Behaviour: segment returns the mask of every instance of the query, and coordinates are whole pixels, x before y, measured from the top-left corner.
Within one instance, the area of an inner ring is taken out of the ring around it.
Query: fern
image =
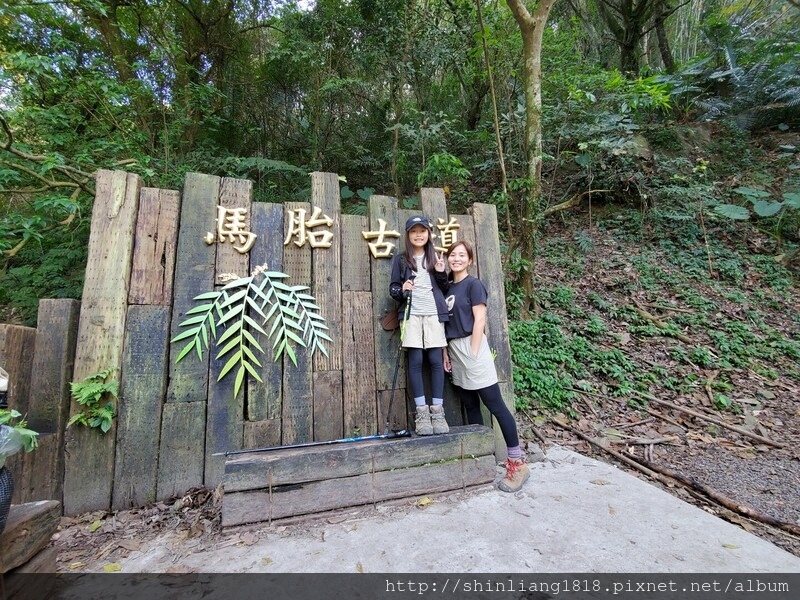
[[[210,340],[214,337],[217,350],[216,360],[228,357],[217,378],[218,382],[235,368],[234,396],[238,395],[247,373],[262,382],[257,369],[262,366],[258,356],[265,353],[253,332],[260,334],[272,341],[273,360],[277,361],[284,353],[297,366],[296,346],[306,347],[312,354],[317,350],[328,356],[323,340],[332,341],[325,332],[328,328],[312,295],[305,293],[308,287],[287,285],[284,281],[290,276],[279,272],[267,271],[266,265],[256,268],[251,276],[230,281],[221,290],[198,295],[195,300],[207,302],[186,312],[191,316],[180,324],[185,330],[171,340],[171,343],[189,340],[177,356],[176,364],[194,349],[201,360],[205,350],[210,350]],[[225,329],[217,339],[219,327]]]
[[[119,392],[119,381],[107,379],[114,372],[110,369],[106,369],[70,384],[72,396],[82,409],[71,417],[67,423],[67,427],[76,424],[100,429],[104,434],[109,431],[116,413],[114,402],[110,400],[103,405],[99,404],[107,394],[116,399]]]

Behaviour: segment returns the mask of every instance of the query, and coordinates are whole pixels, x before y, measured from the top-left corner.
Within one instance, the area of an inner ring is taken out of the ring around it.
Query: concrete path
[[[532,476],[521,492],[508,495],[489,486],[474,491],[403,505],[385,505],[344,513],[339,517],[310,524],[247,528],[248,541],[180,555],[180,565],[199,573],[669,573],[800,573],[800,558],[611,465],[556,447],[549,450],[545,461],[531,464]],[[165,543],[121,561],[122,572],[163,572],[177,561],[175,550]]]

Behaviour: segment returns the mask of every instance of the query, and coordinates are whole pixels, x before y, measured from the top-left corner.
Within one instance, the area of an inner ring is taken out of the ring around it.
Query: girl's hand
[[[436,259],[435,266],[435,270],[439,272],[444,272],[445,268],[445,263],[444,252],[439,253],[435,253]]]
[[[443,357],[443,368],[446,373],[451,373],[452,371],[452,365],[448,355],[445,353]]]
[[[402,287],[404,294],[413,291],[414,287],[414,283],[413,279],[409,279],[404,282],[404,283]]]

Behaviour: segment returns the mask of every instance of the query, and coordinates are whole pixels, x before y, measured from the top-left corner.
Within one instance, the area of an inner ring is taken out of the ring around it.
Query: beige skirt
[[[484,335],[480,345],[477,357],[471,355],[471,336],[453,339],[448,342],[448,350],[451,363],[453,384],[467,390],[474,390],[486,388],[498,382],[497,374],[492,353],[485,335]]]

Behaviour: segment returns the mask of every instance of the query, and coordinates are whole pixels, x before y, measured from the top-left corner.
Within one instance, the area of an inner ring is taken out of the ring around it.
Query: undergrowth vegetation
[[[598,211],[591,226],[585,227],[587,215],[553,224],[541,249],[537,270],[539,315],[533,320],[519,320],[514,313],[515,284],[513,274],[507,280],[516,405],[521,409],[575,413],[574,406],[598,399],[617,399],[631,406],[643,406],[653,394],[663,398],[697,394],[709,399],[717,409],[738,411],[751,392],[739,384],[744,379],[757,379],[764,386],[776,385],[781,377],[800,381],[800,315],[795,274],[763,247],[775,248],[767,236],[750,227],[746,230],[723,220],[701,227],[697,218],[676,218],[670,211],[630,209]]]

